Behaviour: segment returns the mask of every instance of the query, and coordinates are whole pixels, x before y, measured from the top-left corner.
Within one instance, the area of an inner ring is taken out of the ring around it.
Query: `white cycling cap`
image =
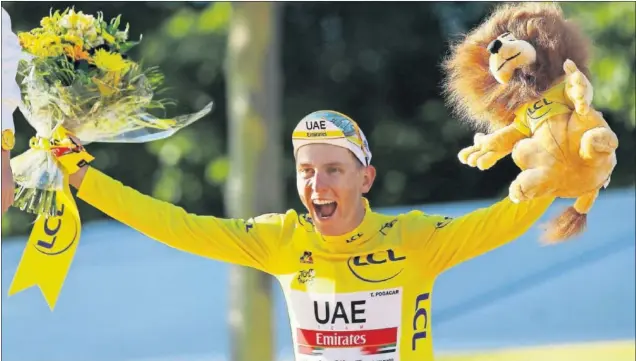
[[[321,110],[312,113],[304,117],[298,124],[293,132],[292,139],[295,156],[299,148],[305,145],[318,143],[335,145],[350,150],[362,164],[366,166],[370,165],[372,155],[366,137],[356,122],[349,117],[341,113],[330,110]]]

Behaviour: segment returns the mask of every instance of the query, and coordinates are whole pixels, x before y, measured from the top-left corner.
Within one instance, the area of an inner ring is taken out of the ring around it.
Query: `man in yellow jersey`
[[[374,212],[363,195],[371,189],[376,173],[366,138],[355,122],[345,115],[332,111],[317,111],[301,120],[293,134],[299,196],[307,210],[306,214],[290,210],[283,214],[268,214],[249,219],[228,219],[190,214],[181,208],[139,193],[93,168],[86,166],[71,176],[71,184],[78,189],[78,196],[101,211],[152,238],[169,246],[212,259],[255,268],[275,276],[282,286],[287,302],[297,361],[420,361],[433,360],[431,307],[433,283],[440,273],[459,263],[492,250],[521,236],[547,209],[554,199],[546,198],[515,204],[507,199],[455,219],[416,211],[394,216]]]

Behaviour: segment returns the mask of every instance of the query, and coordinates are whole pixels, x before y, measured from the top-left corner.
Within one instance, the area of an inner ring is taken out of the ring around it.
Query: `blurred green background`
[[[285,139],[289,139],[293,127],[304,115],[319,109],[334,109],[345,113],[357,120],[369,138],[379,176],[369,197],[374,207],[418,204],[505,196],[509,184],[519,172],[508,156],[490,171],[482,172],[462,165],[457,161],[456,152],[472,142],[473,131],[450,116],[441,96],[441,62],[453,37],[477,25],[491,9],[494,3],[469,2],[350,3],[310,2],[291,2],[283,4],[281,25],[283,99],[282,110]],[[175,99],[179,105],[169,108],[169,115],[189,113],[199,109],[211,99],[217,104],[213,113],[168,139],[146,144],[91,144],[88,150],[96,156],[95,166],[142,192],[184,207],[190,212],[222,216],[226,214],[223,198],[226,177],[231,166],[227,158],[227,115],[224,67],[227,28],[232,12],[232,4],[223,2],[55,2],[56,10],[71,6],[87,13],[102,11],[107,19],[122,14],[122,23],[130,22],[132,40],[143,34],[143,41],[131,56],[163,69],[169,89],[164,95]],[[581,24],[594,43],[592,70],[596,105],[619,136],[618,163],[610,187],[634,186],[636,103],[635,89],[636,47],[635,32],[636,2],[575,3],[562,3],[567,14]],[[49,2],[3,2],[2,6],[10,13],[16,33],[36,27],[52,6]],[[2,235],[28,234],[33,217],[12,208],[2,219]],[[296,191],[290,139],[285,144],[284,176],[286,183],[286,208],[301,208]],[[33,132],[20,113],[15,111],[17,142],[14,156],[24,151]],[[105,217],[102,213],[78,200],[83,222]]]

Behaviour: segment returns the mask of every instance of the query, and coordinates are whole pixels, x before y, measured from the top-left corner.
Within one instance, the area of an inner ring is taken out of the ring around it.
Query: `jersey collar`
[[[378,231],[378,224],[375,213],[371,209],[368,199],[363,196],[363,200],[365,208],[365,215],[361,224],[352,231],[342,235],[336,236],[331,236],[321,235],[322,239],[327,243],[348,244],[357,244],[369,239]]]

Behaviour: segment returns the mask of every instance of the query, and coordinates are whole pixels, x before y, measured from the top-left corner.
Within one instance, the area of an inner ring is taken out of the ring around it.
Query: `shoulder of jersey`
[[[419,210],[414,210],[404,214],[405,222],[412,223],[418,223],[425,227],[428,226],[433,227],[437,229],[443,228],[451,222],[453,218],[448,216],[433,214],[429,214]]]
[[[310,215],[306,213],[299,213],[293,210],[289,210],[286,215],[289,219],[289,221],[295,223],[295,228],[299,228],[303,229],[308,232],[315,232],[315,227],[312,219]]]
[[[284,213],[267,213],[245,220],[247,229],[258,228],[260,234],[267,237],[284,238],[282,239],[290,238],[290,236],[298,225],[298,219],[299,215],[293,210],[291,209]]]

